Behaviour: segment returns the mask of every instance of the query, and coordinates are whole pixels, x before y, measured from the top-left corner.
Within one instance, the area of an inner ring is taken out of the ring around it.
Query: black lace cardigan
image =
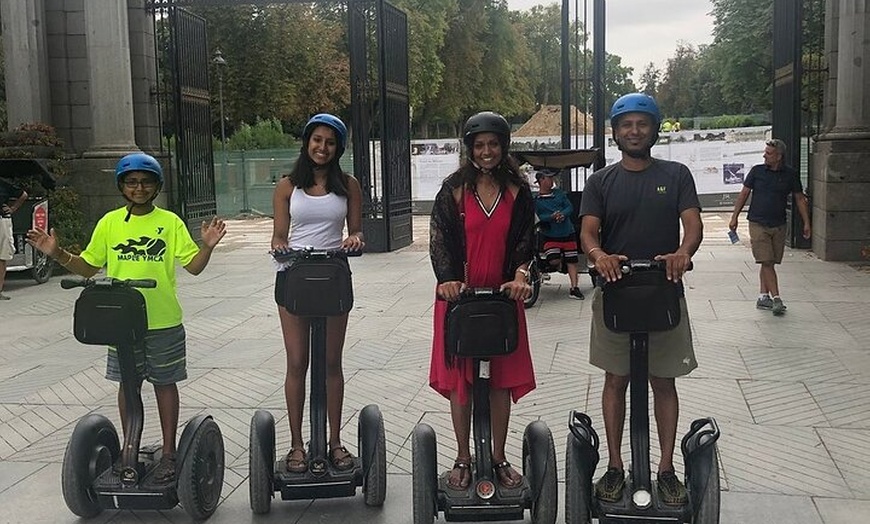
[[[463,223],[453,192],[462,186],[462,176],[460,172],[456,172],[446,178],[436,197],[430,220],[430,258],[438,284],[453,281],[464,281],[465,245],[465,237]],[[534,253],[534,203],[530,189],[527,185],[521,185],[515,200],[507,239],[503,277],[505,282],[513,280],[517,268],[530,261]]]

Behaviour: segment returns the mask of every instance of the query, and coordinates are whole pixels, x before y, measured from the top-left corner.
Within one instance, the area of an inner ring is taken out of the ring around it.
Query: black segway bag
[[[284,296],[284,307],[289,313],[300,316],[313,317],[340,316],[348,312],[353,308],[353,292],[350,268],[346,259],[339,257],[328,258],[296,258],[285,271]]]
[[[144,340],[148,325],[145,298],[136,288],[125,286],[92,286],[84,289],[76,301],[74,311],[74,337],[83,344],[120,346],[136,344]]]
[[[635,271],[616,281],[606,283],[603,288],[604,323],[611,331],[623,333],[636,333],[666,331],[674,328],[680,323],[681,313],[678,284],[668,281],[663,271]]]
[[[491,294],[464,294],[456,301],[449,304],[446,318],[445,335],[446,352],[455,357],[488,358],[508,355],[516,350],[518,338],[517,302],[501,294],[493,293]]]

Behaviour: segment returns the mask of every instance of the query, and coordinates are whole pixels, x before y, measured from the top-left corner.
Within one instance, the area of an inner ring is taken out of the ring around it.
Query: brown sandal
[[[334,468],[339,471],[345,471],[351,469],[354,465],[354,456],[343,446],[337,446],[330,449],[329,454],[330,461],[333,467]]]
[[[457,458],[453,466],[452,470],[448,476],[447,483],[448,487],[455,490],[464,490],[468,488],[471,480],[471,458]],[[450,481],[453,478],[458,478],[458,483]],[[454,477],[451,475],[458,470],[458,476]]]
[[[303,448],[291,448],[285,458],[287,470],[292,473],[302,473],[306,472],[308,468],[307,455]]]
[[[516,472],[508,461],[504,460],[494,466],[495,472],[501,486],[507,489],[513,489],[519,487],[522,483],[522,476]]]

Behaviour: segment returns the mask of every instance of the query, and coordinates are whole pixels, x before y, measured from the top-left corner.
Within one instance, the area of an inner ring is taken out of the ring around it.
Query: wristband
[[[527,269],[521,268],[517,268],[516,271],[522,274],[527,282],[530,280],[530,273]]]
[[[599,247],[595,247],[591,249],[590,249],[588,253],[587,252],[587,257],[591,257],[592,253],[593,253],[596,251],[604,251]]]

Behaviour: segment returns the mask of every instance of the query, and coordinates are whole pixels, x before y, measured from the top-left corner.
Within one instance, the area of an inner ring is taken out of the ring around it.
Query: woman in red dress
[[[522,477],[505,459],[505,447],[511,404],[535,388],[535,380],[522,301],[532,292],[528,282],[528,264],[533,255],[534,202],[527,181],[520,175],[515,162],[507,155],[510,142],[510,126],[503,116],[490,112],[481,112],[469,118],[464,127],[464,140],[469,160],[457,171],[446,178],[436,198],[430,225],[430,256],[437,281],[434,321],[434,334],[430,367],[430,386],[450,400],[451,414],[458,447],[457,458],[448,478],[450,487],[465,489],[471,481],[470,421],[473,374],[472,360],[464,358],[449,359],[445,352],[445,319],[449,301],[457,300],[463,287],[485,287],[500,288],[517,302],[518,347],[511,355],[491,359],[491,390],[492,456],[497,478],[504,487],[513,488],[521,483]]]

